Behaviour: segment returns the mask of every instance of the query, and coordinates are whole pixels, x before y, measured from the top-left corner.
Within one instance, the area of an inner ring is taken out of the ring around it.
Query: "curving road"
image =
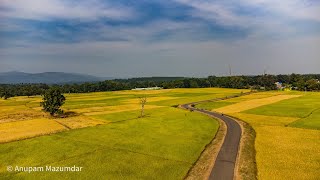
[[[198,102],[196,103],[191,103],[182,105],[182,108],[195,111],[201,112],[210,116],[224,121],[227,127],[227,132],[220,150],[215,161],[215,163],[210,175],[209,180],[233,180],[234,176],[235,166],[239,147],[241,136],[242,131],[240,125],[236,121],[229,117],[220,113],[208,111],[200,109],[194,108],[194,105],[200,103]],[[230,96],[230,97],[215,99],[209,101],[216,101],[236,97],[238,96]]]

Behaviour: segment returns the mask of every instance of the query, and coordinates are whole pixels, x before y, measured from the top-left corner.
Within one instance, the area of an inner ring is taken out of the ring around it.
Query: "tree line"
[[[249,89],[276,90],[275,82],[281,82],[283,86],[292,88],[296,90],[307,91],[320,91],[320,74],[307,74],[303,75],[299,74],[292,74],[290,75],[267,75],[245,76],[223,76],[225,77],[210,76],[206,78],[183,78],[179,77],[175,78],[158,78],[160,77],[123,79],[108,80],[99,82],[76,84],[62,84],[58,85],[38,84],[4,84],[0,85],[0,97],[5,99],[16,96],[26,96],[41,95],[45,93],[45,91],[51,88],[58,88],[63,93],[80,93],[97,92],[108,91],[127,90],[135,88],[140,88],[153,87],[157,86],[165,89],[178,88],[194,88],[217,87],[226,88]]]

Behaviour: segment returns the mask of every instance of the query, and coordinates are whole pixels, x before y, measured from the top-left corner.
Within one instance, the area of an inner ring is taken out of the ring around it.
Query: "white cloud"
[[[1,59],[0,68],[23,67],[27,71],[67,71],[72,70],[91,74],[92,72],[101,74],[108,73],[119,76],[128,75],[138,76],[157,75],[189,75],[193,72],[197,75],[222,74],[227,71],[227,64],[232,64],[236,73],[241,74],[252,74],[261,73],[265,67],[269,67],[270,73],[313,72],[319,72],[320,68],[319,59],[319,48],[320,40],[318,34],[305,34],[288,38],[272,39],[272,34],[294,34],[300,25],[292,26],[285,20],[313,20],[319,22],[320,15],[319,4],[313,5],[302,3],[307,1],[287,0],[232,0],[228,1],[222,0],[211,1],[207,0],[173,0],[193,8],[190,15],[210,20],[225,26],[237,26],[249,29],[249,37],[228,41],[209,39],[206,42],[192,39],[202,34],[209,33],[207,22],[191,20],[177,22],[169,19],[147,22],[142,25],[129,25],[125,24],[114,26],[96,22],[90,27],[79,27],[79,43],[59,43],[31,41],[27,39],[10,40],[6,46],[0,48],[0,55]],[[0,30],[11,31],[28,28],[20,24],[10,23],[9,17],[42,20],[49,20],[53,18],[74,19],[89,21],[101,18],[118,19],[126,19],[137,16],[129,7],[116,6],[98,1],[75,1],[71,3],[64,0],[0,0]],[[252,8],[264,9],[266,14],[262,16],[254,16],[249,14],[236,12],[238,4]],[[48,33],[35,29],[30,29],[26,35],[33,37],[46,36]],[[162,35],[171,37],[164,40],[149,41]],[[61,67],[57,61],[63,61],[65,66]],[[68,33],[61,29],[61,34]],[[108,42],[107,38],[116,39]],[[121,41],[122,38],[129,41]]]
[[[99,18],[120,19],[125,19],[133,17],[134,12],[130,8],[121,6],[117,6],[105,3],[97,0],[91,1],[77,1],[55,0],[0,0],[0,6],[2,9],[0,12],[0,17],[13,18],[31,19],[42,20],[47,20],[53,18],[71,19],[88,20],[95,20]]]
[[[315,1],[307,0],[229,0],[231,1],[216,0],[212,1],[208,0],[174,0],[174,1],[194,8],[199,12],[194,12],[195,14],[200,16],[205,17],[216,20],[221,23],[238,25],[242,23],[248,23],[249,20],[256,18],[249,15],[239,14],[234,11],[240,6],[245,8],[246,6],[252,8],[254,12],[254,8],[259,8],[264,10],[271,16],[279,16],[302,20],[312,20],[320,22],[320,3]]]
[[[191,15],[196,16],[213,20],[221,24],[228,25],[244,25],[244,21],[245,21],[244,17],[235,14],[232,10],[232,6],[226,5],[228,4],[223,1],[215,1],[195,0],[173,0],[179,3],[193,7],[197,11],[193,11]]]
[[[301,0],[227,0],[229,1],[221,0],[172,0],[174,1],[193,8],[189,15],[202,18],[224,26],[233,26],[246,29],[250,31],[250,37],[261,37],[265,38],[276,37],[287,37],[291,34],[296,34],[300,30],[307,29],[301,22],[311,23],[309,22],[312,21],[320,23],[320,2],[315,3],[315,1]],[[246,13],[240,13],[243,9]],[[297,24],[296,22],[300,22],[302,24]]]
[[[168,39],[171,41],[180,40],[184,39],[187,40],[191,38],[197,34],[195,33],[201,33],[200,31],[204,29],[204,24],[196,22],[178,22],[170,20],[156,20],[145,24],[141,26],[125,26],[127,25],[120,26],[116,26],[101,24],[97,24],[85,30],[89,35],[95,34],[100,37],[108,39],[122,39],[135,42],[159,41],[164,39]],[[169,33],[162,38],[157,36],[163,33]]]
[[[242,2],[248,5],[250,5],[254,6],[261,7],[267,10],[271,13],[277,13],[277,14],[296,19],[303,20],[311,20],[320,22],[320,3],[310,0],[243,0],[239,1]]]

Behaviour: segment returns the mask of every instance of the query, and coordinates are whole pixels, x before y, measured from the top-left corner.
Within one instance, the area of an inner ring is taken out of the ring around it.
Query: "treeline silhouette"
[[[52,87],[59,88],[64,93],[78,93],[97,92],[108,91],[127,90],[135,88],[155,87],[156,86],[165,88],[163,89],[180,88],[198,88],[215,87],[228,88],[247,89],[270,90],[277,89],[276,82],[281,82],[283,87],[303,91],[320,91],[320,85],[319,81],[320,77],[320,74],[307,74],[303,75],[299,74],[292,74],[290,75],[268,75],[246,76],[228,76],[222,77],[210,76],[206,78],[194,78],[172,77],[151,77],[143,78],[121,79],[109,80],[98,82],[78,84],[57,84],[53,85],[43,84],[4,84],[0,85],[0,97],[6,99],[15,96],[26,96],[41,95],[48,89]]]

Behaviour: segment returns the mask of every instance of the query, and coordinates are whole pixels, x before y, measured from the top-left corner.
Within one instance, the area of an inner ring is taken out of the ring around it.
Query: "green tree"
[[[5,92],[4,88],[0,88],[0,98],[3,98],[4,96],[4,90]]]
[[[319,80],[313,79],[311,79],[307,81],[306,84],[308,90],[312,91],[319,90],[320,84],[318,81]]]
[[[5,99],[5,100],[9,98],[14,96],[14,95],[11,91],[7,89],[4,89],[0,91],[0,97]]]
[[[66,99],[61,93],[61,90],[58,88],[52,88],[46,91],[45,92],[43,96],[43,102],[40,103],[40,104],[43,108],[44,111],[49,112],[51,116],[53,116],[58,113],[59,114],[63,113],[63,112],[60,108],[64,103]]]
[[[199,86],[196,80],[193,79],[189,81],[190,83],[189,87],[192,88],[198,88]]]

